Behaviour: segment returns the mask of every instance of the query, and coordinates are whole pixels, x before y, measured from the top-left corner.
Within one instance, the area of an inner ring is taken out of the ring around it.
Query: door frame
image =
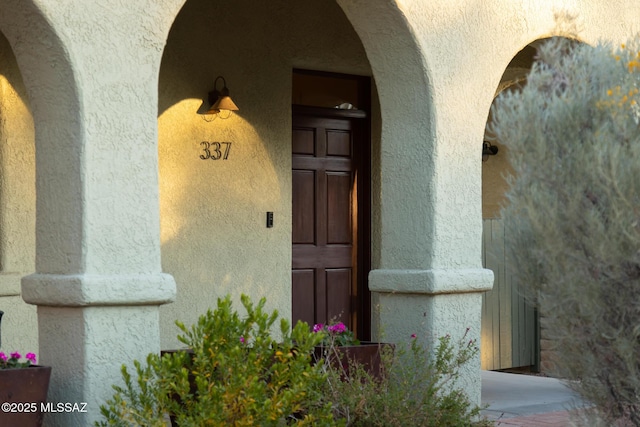
[[[371,269],[371,131],[371,78],[367,76],[362,76],[307,70],[293,69],[294,73],[324,76],[339,79],[353,80],[357,83],[358,93],[358,109],[340,109],[292,104],[292,115],[304,115],[320,117],[354,119],[353,124],[358,126],[358,131],[361,135],[361,144],[356,148],[354,143],[354,170],[358,176],[357,185],[357,214],[354,222],[357,224],[356,253],[356,278],[353,290],[356,296],[355,301],[351,301],[352,309],[356,314],[354,321],[356,326],[354,331],[360,340],[371,340],[371,295],[368,284],[368,275]]]

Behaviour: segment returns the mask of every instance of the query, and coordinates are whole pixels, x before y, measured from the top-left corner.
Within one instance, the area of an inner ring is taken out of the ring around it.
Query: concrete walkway
[[[563,427],[572,425],[570,421],[569,411],[586,406],[579,396],[557,379],[530,375],[482,371],[482,405],[490,406],[482,412],[485,417],[496,422],[496,426],[511,427],[545,427],[554,426]]]

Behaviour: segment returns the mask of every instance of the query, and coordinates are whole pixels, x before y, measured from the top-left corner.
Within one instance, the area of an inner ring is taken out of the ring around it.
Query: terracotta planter
[[[51,372],[51,367],[34,365],[27,368],[13,369],[0,369],[0,402],[3,406],[0,412],[0,426],[23,427],[37,427],[42,425],[44,414],[41,410],[41,404],[46,403]]]
[[[332,363],[333,367],[342,369],[342,375],[343,379],[350,376],[354,363],[362,366],[366,372],[376,378],[380,379],[383,373],[381,362],[381,355],[384,348],[394,349],[394,345],[388,343],[366,342],[362,342],[358,345],[334,347],[332,351],[329,347],[319,346],[315,347],[314,354],[315,360],[323,359],[328,360]],[[329,352],[336,350],[333,354]]]

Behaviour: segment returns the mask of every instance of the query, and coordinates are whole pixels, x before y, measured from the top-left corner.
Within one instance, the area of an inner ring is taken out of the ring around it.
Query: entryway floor
[[[509,427],[545,427],[554,426],[563,427],[572,425],[569,412],[587,406],[577,394],[571,390],[558,379],[531,375],[517,374],[489,371],[482,371],[482,405],[489,405],[482,413],[485,417],[496,422],[496,426]]]

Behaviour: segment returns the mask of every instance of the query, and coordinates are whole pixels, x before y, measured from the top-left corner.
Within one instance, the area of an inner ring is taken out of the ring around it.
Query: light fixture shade
[[[210,106],[204,115],[212,115],[217,116],[223,110],[231,112],[232,111],[239,111],[238,107],[229,95],[229,91],[226,85],[225,77],[219,76],[215,79],[214,86],[214,90],[208,93],[208,101]],[[219,80],[222,80],[222,89],[218,91],[217,86]],[[227,116],[223,118],[230,117]]]
[[[238,111],[239,109],[228,94],[224,95],[224,89],[223,93],[212,106],[210,110],[215,110],[219,111],[224,110],[234,111]]]

